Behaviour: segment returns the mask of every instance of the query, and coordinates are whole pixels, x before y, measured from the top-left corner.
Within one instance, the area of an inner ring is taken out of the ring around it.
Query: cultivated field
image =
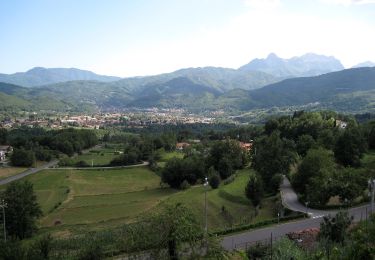
[[[185,204],[191,208],[199,221],[204,225],[204,187],[198,185],[184,191],[179,191],[168,188],[160,188],[160,177],[146,167],[134,167],[134,168],[110,170],[49,170],[27,177],[34,185],[38,200],[42,207],[44,215],[40,222],[43,229],[60,231],[65,230],[72,232],[83,228],[91,230],[100,227],[107,227],[135,221],[140,217],[157,208],[164,203],[175,203],[180,202]],[[243,170],[237,173],[237,178],[230,184],[222,185],[217,190],[207,189],[209,229],[221,229],[236,224],[260,221],[272,217],[273,198],[266,199],[258,215],[254,218],[254,209],[244,195],[244,190],[247,180],[248,170]]]

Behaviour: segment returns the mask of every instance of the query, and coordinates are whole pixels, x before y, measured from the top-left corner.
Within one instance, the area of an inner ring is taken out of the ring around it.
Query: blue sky
[[[340,59],[346,67],[368,60],[375,60],[375,1],[369,0],[147,0],[11,0],[0,2],[0,73],[11,73],[27,70],[35,66],[52,67],[73,67],[90,70],[100,74],[113,75],[125,77],[130,76],[157,74],[187,67],[214,66],[237,68],[255,58],[262,58],[273,52],[284,58],[288,58],[310,52],[327,55],[332,55]]]

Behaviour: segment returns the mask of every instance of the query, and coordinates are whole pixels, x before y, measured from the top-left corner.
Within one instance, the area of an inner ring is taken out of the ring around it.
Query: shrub
[[[181,183],[180,188],[180,189],[184,190],[190,188],[190,185],[188,181],[186,180],[185,180]]]
[[[214,175],[209,178],[209,183],[212,189],[217,189],[219,187],[220,183],[220,177],[218,175]]]

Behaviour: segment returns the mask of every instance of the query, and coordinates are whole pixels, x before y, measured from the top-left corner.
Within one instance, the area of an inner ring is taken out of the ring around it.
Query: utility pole
[[[7,207],[7,203],[6,203],[3,198],[1,201],[0,207],[2,208],[3,214],[3,226],[4,238],[5,243],[6,241],[6,223],[5,208]]]

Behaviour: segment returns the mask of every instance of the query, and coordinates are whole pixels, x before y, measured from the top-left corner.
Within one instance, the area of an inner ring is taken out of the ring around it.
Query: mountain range
[[[331,56],[317,55],[318,54],[309,53],[299,57],[295,57],[288,59],[283,59],[279,57],[275,54],[271,52],[266,59],[257,59],[253,60],[249,63],[239,68],[239,70],[246,71],[260,71],[279,77],[290,77],[313,76],[336,71],[343,70],[344,68],[340,61],[335,58]]]
[[[30,75],[30,71],[39,75],[39,82],[44,82],[39,86],[32,85],[31,81],[18,85],[6,83],[0,83],[0,110],[11,110],[20,109],[24,110],[85,111],[119,109],[134,107],[182,108],[195,112],[200,112],[221,109],[228,111],[246,111],[254,109],[295,106],[311,106],[350,112],[367,111],[375,111],[375,68],[363,67],[343,70],[340,62],[332,57],[310,54],[284,60],[271,53],[266,59],[257,59],[238,69],[232,69],[211,67],[182,69],[175,72],[145,77],[137,77],[120,79],[113,77],[101,76],[90,72],[74,69],[40,69],[33,69],[23,74],[19,73],[8,75],[13,80],[27,79]],[[52,78],[42,74],[51,75],[57,70],[60,74],[60,80],[64,78],[70,80],[51,84],[43,84]],[[83,77],[87,77],[82,80],[75,80]]]
[[[72,68],[48,68],[36,67],[25,72],[20,72],[12,74],[0,74],[0,82],[9,83],[26,87],[31,87],[57,83],[62,82],[78,80],[93,80],[107,82],[113,81],[122,79],[118,77],[106,76],[99,75],[89,71]]]

